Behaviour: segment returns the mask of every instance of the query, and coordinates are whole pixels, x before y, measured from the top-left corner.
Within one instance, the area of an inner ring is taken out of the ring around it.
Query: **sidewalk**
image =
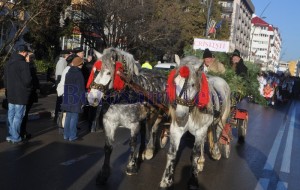
[[[56,99],[56,94],[54,93],[55,94],[51,94],[44,96],[40,96],[37,103],[34,103],[29,113],[28,121],[29,120],[36,120],[42,118],[48,118],[52,117],[53,112],[54,114]],[[5,97],[4,90],[2,89],[0,89],[0,104],[1,102],[0,109],[0,123],[2,123],[6,121],[7,114],[7,110],[4,110],[2,107],[2,102]]]

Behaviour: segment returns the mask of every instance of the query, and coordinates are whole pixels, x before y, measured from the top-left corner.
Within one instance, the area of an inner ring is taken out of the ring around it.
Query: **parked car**
[[[162,71],[169,71],[177,67],[177,64],[175,63],[159,63],[155,65],[154,68],[154,69]]]

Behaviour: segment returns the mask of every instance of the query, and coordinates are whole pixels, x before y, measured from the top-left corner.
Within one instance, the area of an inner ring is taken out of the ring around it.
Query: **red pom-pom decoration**
[[[184,78],[188,78],[189,76],[189,72],[190,74],[189,68],[186,66],[182,66],[179,71],[180,76]]]

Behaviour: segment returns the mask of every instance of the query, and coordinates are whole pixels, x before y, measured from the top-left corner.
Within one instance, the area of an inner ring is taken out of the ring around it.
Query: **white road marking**
[[[276,190],[287,190],[288,188],[288,183],[281,181],[280,180],[277,184],[277,186]]]
[[[281,126],[275,138],[273,145],[269,154],[266,162],[264,168],[264,170],[268,170],[272,171],[274,168],[275,162],[278,154],[279,148],[280,147],[282,138],[288,121],[288,118],[285,123],[282,125]],[[291,113],[292,109],[290,107],[289,114],[287,115],[291,115]]]
[[[268,188],[268,184],[269,186],[270,179],[262,178],[260,178],[255,188],[255,190],[267,190]]]

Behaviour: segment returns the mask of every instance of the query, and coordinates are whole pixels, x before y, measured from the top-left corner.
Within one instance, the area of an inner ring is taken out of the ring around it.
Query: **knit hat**
[[[204,51],[203,55],[203,59],[208,58],[212,58],[213,56],[211,52],[207,47]]]
[[[27,45],[23,44],[25,45],[20,45],[15,49],[19,52],[30,52],[30,51]]]
[[[233,53],[232,52],[232,56],[236,56],[240,57],[240,53],[239,50],[235,49]]]
[[[66,54],[70,54],[72,51],[70,49],[67,49],[63,50],[59,53],[62,55]]]
[[[72,65],[75,66],[79,66],[83,64],[83,59],[79,57],[75,57],[72,62]]]

